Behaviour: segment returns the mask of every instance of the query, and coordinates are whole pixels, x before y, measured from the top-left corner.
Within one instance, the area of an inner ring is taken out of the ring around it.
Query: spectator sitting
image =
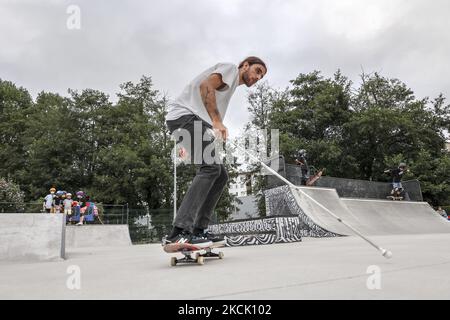
[[[55,202],[55,207],[56,213],[61,213],[61,209],[63,201],[63,196],[64,198],[65,193],[64,191],[58,190],[56,193],[55,199],[54,204]]]
[[[449,219],[450,220],[448,216],[446,211],[441,207],[439,206],[437,210],[437,211],[440,215],[446,219]]]
[[[85,216],[89,215],[90,214],[98,215],[98,210],[93,201],[92,201],[88,195],[81,191],[80,194],[77,191],[77,196],[81,195],[81,199],[79,196],[80,203],[79,201],[80,209],[80,221],[75,225],[83,225],[84,219],[85,221]]]
[[[85,213],[86,202],[85,197],[86,199],[86,194],[82,191],[78,191],[77,193],[76,191],[77,201],[77,205],[80,209],[80,219],[78,223],[75,225],[82,225],[83,223],[84,218],[83,217],[84,211]]]
[[[73,213],[73,217],[72,215],[69,215],[69,222],[72,222],[72,219],[80,212],[76,210],[78,209],[79,211],[78,205],[79,207],[79,205],[78,201],[74,200],[72,204],[72,207],[71,212]]]

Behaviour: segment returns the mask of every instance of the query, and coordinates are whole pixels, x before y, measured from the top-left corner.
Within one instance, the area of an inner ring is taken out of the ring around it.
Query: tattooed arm
[[[200,84],[200,92],[203,103],[212,121],[213,129],[218,130],[222,138],[226,141],[228,134],[228,130],[223,124],[221,116],[217,108],[216,98],[215,91],[223,88],[227,85],[222,81],[222,78],[220,74],[212,74]]]

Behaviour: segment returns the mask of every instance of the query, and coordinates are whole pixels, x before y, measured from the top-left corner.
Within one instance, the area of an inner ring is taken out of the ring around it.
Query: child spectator
[[[77,201],[78,205],[80,209],[80,219],[78,223],[75,225],[79,226],[83,225],[84,219],[84,215],[87,208],[87,203],[86,203],[89,199],[89,197],[82,191],[78,191],[77,193],[76,191]]]
[[[55,208],[56,213],[61,213],[61,209],[63,201],[64,193],[64,191],[58,190],[56,193],[55,202],[54,200]]]
[[[66,200],[65,198],[63,202],[64,210],[64,214],[71,216],[72,214],[72,208],[73,200],[71,198],[71,193],[67,193],[66,196]]]
[[[443,208],[439,206],[437,210],[437,211],[440,215],[446,219],[449,219],[447,213]]]
[[[46,213],[54,213],[54,197],[56,190],[53,186],[51,189],[50,187],[50,194],[46,195],[45,199],[44,197],[43,207]]]

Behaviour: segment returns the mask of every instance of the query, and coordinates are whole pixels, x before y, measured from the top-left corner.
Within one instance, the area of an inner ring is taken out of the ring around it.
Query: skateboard
[[[194,245],[181,243],[182,244],[163,244],[163,250],[168,253],[181,253],[185,257],[180,259],[176,257],[171,257],[170,264],[171,266],[175,266],[179,263],[195,263],[200,265],[204,265],[204,258],[216,257],[220,259],[224,258],[223,252],[217,252],[219,253],[212,252],[212,249],[225,246],[224,244],[216,245],[212,245],[208,247],[204,248],[199,248]],[[191,255],[195,253],[195,258]]]
[[[387,198],[395,201],[402,200],[404,199],[403,194],[403,190],[401,189],[394,189],[388,197],[387,195]]]
[[[314,176],[310,177],[306,183],[307,186],[312,186],[322,175],[325,169],[324,167],[323,169],[319,170]]]
[[[396,196],[398,197],[394,196],[387,196],[387,199],[392,199],[390,200],[398,201],[403,200],[403,197],[401,196]]]

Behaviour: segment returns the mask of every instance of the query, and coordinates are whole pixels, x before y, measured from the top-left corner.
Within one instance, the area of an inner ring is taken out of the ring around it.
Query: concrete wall
[[[0,214],[0,261],[12,260],[35,261],[58,260],[64,257],[65,253],[64,242],[64,226],[62,214],[43,214],[25,213],[17,214],[10,213],[6,214]]]
[[[339,178],[327,176],[323,176],[316,182],[315,186],[320,187],[337,189],[336,190],[340,197],[357,198],[386,199],[386,196],[390,194],[392,187],[391,183],[387,182],[379,182],[363,180]],[[284,177],[295,185],[301,185],[301,171],[299,166],[288,164],[280,165],[279,173]],[[420,182],[415,180],[401,182],[407,194],[406,199],[412,201],[423,201],[420,184]],[[286,184],[273,175],[268,175],[268,189],[274,188],[278,186],[282,186]]]
[[[60,260],[66,257],[66,248],[70,249],[80,247],[105,247],[128,246],[132,245],[129,232],[128,225],[99,225],[65,226],[64,216],[61,214],[25,213],[5,213],[0,215],[0,262],[5,261],[22,261],[27,262]]]
[[[88,247],[105,247],[128,246],[132,245],[129,232],[128,225],[85,225],[81,226],[66,226],[66,246],[69,250],[71,248]]]

